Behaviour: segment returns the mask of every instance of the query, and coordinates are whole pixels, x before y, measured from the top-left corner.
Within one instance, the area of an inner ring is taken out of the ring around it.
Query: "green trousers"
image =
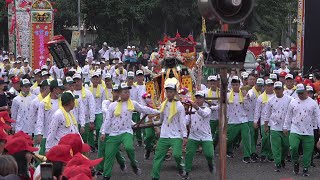
[[[284,135],[282,131],[277,131],[271,130],[270,133],[270,139],[272,152],[275,162],[276,165],[281,165],[281,161],[284,161],[287,156],[289,148],[289,137]]]
[[[254,127],[254,123],[253,121],[249,121],[248,123],[250,131],[250,138],[251,142],[250,140],[251,153],[256,153],[256,148],[258,136],[259,132],[257,128],[256,130]]]
[[[145,150],[150,151],[152,151],[155,143],[156,141],[156,137],[154,128],[153,127],[151,128],[146,128],[145,131],[144,144],[145,142]]]
[[[314,142],[314,136],[302,135],[301,135],[294,133],[290,133],[289,137],[289,141],[290,147],[291,156],[293,163],[298,163],[299,161],[299,146],[300,142],[302,144],[303,152],[303,160],[302,158],[304,168],[309,168],[311,164],[311,158],[313,154]]]
[[[186,149],[186,153],[185,166],[186,172],[190,172],[192,168],[192,164],[194,156],[199,146],[202,146],[203,151],[206,159],[208,163],[212,165],[213,163],[214,152],[213,145],[212,141],[197,141],[192,139],[188,139],[188,141]]]
[[[88,143],[89,128],[89,123],[86,123],[85,126],[85,132],[81,134],[82,140],[83,138],[84,143]],[[80,133],[80,128],[81,128],[79,124],[79,131]]]
[[[218,144],[219,138],[219,121],[211,120],[210,121],[210,125],[213,142],[215,148],[217,144]]]
[[[160,178],[160,172],[162,164],[165,159],[165,157],[170,147],[172,147],[173,152],[173,156],[176,162],[178,170],[179,169],[183,169],[184,167],[182,156],[182,146],[183,140],[179,138],[159,138],[153,162],[152,172],[151,176],[153,177],[151,178]]]
[[[111,177],[113,167],[115,158],[117,154],[118,152],[119,154],[120,145],[123,144],[124,148],[127,153],[129,159],[130,159],[132,168],[133,167],[137,167],[137,162],[135,158],[135,154],[133,142],[133,135],[129,133],[125,133],[115,136],[109,136],[106,141],[105,144],[105,157],[104,170],[104,174],[102,174],[106,177]]]
[[[40,148],[39,153],[41,155],[45,155],[46,147],[46,138],[42,138],[42,140],[40,144]]]
[[[261,127],[262,140],[261,138],[261,156],[264,156],[268,158],[269,159],[273,159],[273,155],[272,153],[270,141],[270,133],[265,133],[265,129],[263,124]]]
[[[105,151],[106,143],[108,136],[107,134],[106,137],[104,141],[101,141],[99,138],[98,145],[99,149],[98,150],[98,158],[104,158],[105,156]],[[117,162],[122,166],[126,165],[125,164],[125,159],[122,155],[120,151],[120,149],[116,154],[115,159],[116,157]],[[103,170],[104,168],[105,159],[103,159],[103,160],[99,165],[98,163],[97,170]]]
[[[100,129],[103,122],[103,115],[101,112],[100,114],[96,114],[95,117],[95,122],[94,120],[95,126],[95,132],[96,137],[94,137],[94,132],[93,130],[89,130],[88,136],[87,140],[88,138],[88,144],[91,146],[95,146],[96,143],[94,142],[98,142],[99,139]]]
[[[227,131],[227,152],[231,153],[233,149],[233,145],[237,139],[238,135],[241,135],[241,139],[243,146],[243,156],[246,157],[250,157],[251,153],[250,144],[250,130],[248,124],[249,123],[243,123],[239,124],[228,124]]]
[[[137,129],[135,132],[135,136],[138,142],[139,140],[141,143],[142,139],[142,130],[141,129]],[[132,119],[136,124],[140,119],[140,113],[136,112],[135,111],[132,115]]]

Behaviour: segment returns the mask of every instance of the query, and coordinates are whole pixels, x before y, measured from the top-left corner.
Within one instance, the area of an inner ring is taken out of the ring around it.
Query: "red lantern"
[[[59,10],[56,9],[54,9],[54,13],[55,13]]]

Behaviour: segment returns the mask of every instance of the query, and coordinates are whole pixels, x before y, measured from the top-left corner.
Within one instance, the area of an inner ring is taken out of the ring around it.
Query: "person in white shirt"
[[[12,84],[11,84],[12,86],[9,90],[8,92],[12,95],[17,96],[19,95],[20,87],[20,78],[17,76],[13,77],[11,79]]]
[[[100,57],[106,58],[104,59],[108,61],[109,61],[110,54],[110,50],[107,45],[103,45],[102,49],[100,50],[99,51]]]
[[[256,81],[256,83],[248,92],[246,96],[246,98],[249,100],[244,102],[246,103],[245,107],[247,107],[246,111],[248,119],[248,124],[249,124],[251,139],[250,137],[251,153],[251,161],[256,163],[258,156],[256,153],[256,149],[257,141],[259,133],[258,129],[255,129],[254,126],[254,115],[256,104],[258,98],[261,94],[262,89],[264,85],[264,81],[262,78],[258,78]]]
[[[104,179],[110,179],[115,157],[119,150],[119,145],[123,144],[126,151],[131,162],[131,165],[135,174],[140,175],[141,171],[137,164],[135,157],[133,142],[133,137],[132,122],[131,120],[132,116],[132,112],[135,110],[142,113],[149,114],[159,114],[159,111],[142,105],[130,99],[130,87],[123,83],[120,86],[120,99],[118,102],[114,102],[110,104],[106,113],[107,114],[100,132],[101,134],[101,141],[105,140],[106,129],[110,128],[109,132],[110,132],[109,136],[106,141],[105,152],[105,158]]]
[[[266,53],[267,61],[269,64],[270,66],[270,62],[273,58],[273,54],[271,50],[271,49],[270,45],[268,48],[267,46]]]
[[[267,159],[269,160],[267,161],[273,161],[273,159],[270,142],[270,134],[265,131],[264,121],[263,119],[265,111],[266,105],[268,103],[269,99],[273,97],[274,96],[273,87],[274,83],[272,79],[267,79],[265,82],[265,90],[258,98],[256,102],[254,116],[254,125],[255,129],[259,129],[259,122],[260,124],[261,132],[262,136],[261,145],[261,155],[260,159],[262,163],[263,162]]]
[[[100,83],[101,83],[100,75],[101,77],[101,72],[97,71],[98,72],[94,72],[92,77],[91,80],[92,83],[89,88],[88,88],[93,95],[95,103],[95,120],[94,122],[96,141],[99,141],[99,133],[101,126],[103,122],[102,105],[103,100],[107,99],[106,98],[106,95],[105,90]],[[92,151],[95,151],[95,147],[94,137],[94,133],[92,129],[91,128],[89,132],[88,143],[92,149]]]
[[[74,94],[78,95],[79,97],[78,101],[79,100],[80,102],[81,100],[85,107],[84,113],[85,115],[85,132],[81,134],[83,140],[86,144],[88,142],[90,146],[94,147],[94,142],[93,137],[94,139],[93,132],[90,137],[89,139],[89,129],[93,130],[94,129],[95,113],[95,100],[93,95],[90,90],[89,90],[84,87],[83,86],[83,82],[80,74],[76,74],[73,76],[74,84]]]
[[[308,168],[310,167],[311,163],[311,159],[313,155],[314,141],[314,132],[313,132],[315,124],[320,124],[320,113],[318,104],[312,99],[308,97],[305,85],[301,84],[297,85],[296,93],[298,93],[298,98],[292,100],[289,105],[284,124],[283,128],[283,132],[287,137],[290,129],[289,141],[292,161],[294,164],[294,171],[297,175],[299,172],[299,145],[302,144],[303,156],[303,176],[309,176]]]
[[[37,144],[40,144],[40,149],[39,154],[41,155],[45,155],[46,139],[48,136],[49,129],[53,114],[59,109],[59,104],[61,103],[61,99],[60,97],[63,92],[65,88],[63,85],[63,81],[60,79],[56,79],[58,80],[52,80],[50,83],[50,94],[45,97],[41,102],[39,105],[38,114],[37,120],[35,128],[35,135],[37,135]]]
[[[281,61],[280,68],[276,71],[278,71],[278,75],[279,74],[282,72],[290,73],[290,71],[287,66],[285,61]]]
[[[27,134],[32,135],[35,122],[34,117],[31,110],[32,108],[31,103],[32,105],[32,100],[36,98],[36,96],[30,93],[30,89],[31,85],[30,81],[27,79],[22,79],[20,83],[21,90],[20,94],[13,99],[11,110],[11,117],[17,121],[14,123],[12,123],[12,127],[13,127],[15,132],[22,131]]]
[[[182,148],[183,144],[186,144],[187,138],[187,131],[185,121],[185,109],[181,102],[175,99],[177,92],[176,85],[172,82],[166,82],[165,86],[166,96],[166,100],[161,104],[160,113],[160,122],[162,122],[160,136],[155,152],[153,163],[152,171],[151,175],[153,179],[160,179],[160,174],[161,166],[163,162],[170,147],[172,147],[173,151],[173,156],[176,162],[179,174],[183,179],[186,175],[185,170],[183,165],[182,154]]]
[[[186,149],[186,158],[185,162],[186,172],[187,177],[190,171],[191,172],[193,158],[199,146],[201,146],[207,161],[210,173],[213,173],[214,166],[213,165],[213,158],[214,150],[212,140],[212,136],[210,128],[210,118],[211,110],[207,107],[204,106],[205,98],[205,94],[202,90],[195,93],[195,102],[191,102],[193,108],[191,110],[196,112],[190,116],[188,114],[186,117],[186,124],[191,126]]]
[[[295,93],[296,89],[296,85],[295,87],[294,82],[295,84],[294,79],[292,74],[288,74],[285,76],[285,80],[284,93],[285,94],[294,98],[298,98],[297,93]]]
[[[234,144],[238,136],[241,134],[241,138],[243,146],[243,162],[246,163],[250,163],[250,157],[251,153],[250,144],[250,131],[248,123],[248,118],[245,109],[245,105],[248,104],[244,102],[248,100],[245,96],[247,92],[242,92],[240,88],[240,78],[237,76],[233,76],[231,82],[232,87],[229,93],[227,93],[227,103],[228,101],[227,108],[228,127],[227,134],[227,156],[231,158],[233,157],[233,153],[232,152],[233,148],[233,144]]]
[[[74,109],[75,105],[75,100],[79,98],[79,96],[78,95],[74,95],[71,91],[65,91],[61,96],[61,107],[60,105],[58,109],[52,116],[50,126],[49,125],[48,137],[46,141],[46,152],[47,152],[53,147],[57,145],[62,137],[68,134],[79,134],[78,128],[77,125],[77,121],[72,111]],[[85,131],[83,127],[81,127],[81,131]]]
[[[39,95],[40,93],[40,88],[39,86],[42,81],[41,76],[41,70],[39,69],[35,69],[33,73],[34,75],[34,79],[35,81],[31,88],[31,93],[36,94],[34,95]]]
[[[84,81],[85,84],[89,84],[90,82],[91,75],[90,72],[90,67],[89,60],[87,59],[85,59],[85,65],[82,69],[82,73]]]
[[[49,72],[54,79],[60,79],[64,78],[64,74],[63,69],[59,69],[56,65],[55,62],[51,68],[50,68]]]
[[[15,63],[16,67],[11,69],[10,69],[9,73],[9,77],[16,76],[20,76],[26,74],[24,70],[24,69],[21,68],[21,61],[16,61]]]
[[[94,59],[93,52],[91,45],[89,45],[88,48],[89,49],[87,53],[87,57],[86,58],[92,61]]]
[[[104,80],[105,84],[105,90],[106,96],[106,100],[111,100],[113,99],[112,95],[113,96],[112,92],[113,88],[112,86],[113,86],[112,78],[110,74],[108,73],[107,73]]]
[[[124,70],[123,63],[122,61],[119,61],[117,68],[117,70],[116,68],[112,75],[112,79],[115,84],[121,84],[121,83],[126,81],[127,77],[127,71],[125,68]]]
[[[285,159],[289,150],[289,140],[288,136],[285,136],[283,132],[283,127],[286,114],[290,103],[293,98],[283,93],[284,90],[283,85],[280,81],[274,82],[274,90],[276,95],[274,97],[270,98],[266,106],[266,112],[264,115],[264,124],[265,128],[264,129],[267,134],[270,130],[270,135],[271,147],[273,155],[275,162],[275,172],[280,172],[281,167],[285,168]]]
[[[29,74],[29,76],[32,71],[32,69],[29,65],[28,59],[26,59],[22,62],[24,62],[23,65],[23,67],[21,67],[23,70],[25,74]]]

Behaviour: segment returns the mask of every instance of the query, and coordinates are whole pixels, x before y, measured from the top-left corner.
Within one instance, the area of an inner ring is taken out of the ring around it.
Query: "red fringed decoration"
[[[19,7],[21,8],[25,8],[26,5],[28,5],[28,2],[24,1],[21,3],[20,3]]]

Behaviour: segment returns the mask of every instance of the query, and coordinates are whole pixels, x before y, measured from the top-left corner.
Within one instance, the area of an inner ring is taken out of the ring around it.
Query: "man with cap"
[[[74,109],[76,102],[74,101],[80,97],[78,95],[74,95],[71,91],[66,91],[62,94],[61,99],[61,105],[57,111],[52,115],[51,122],[49,128],[48,135],[46,143],[46,150],[47,152],[53,147],[58,144],[61,138],[66,135],[72,133],[79,133],[77,123],[77,121],[72,111]]]
[[[216,84],[218,84],[220,83],[215,75],[210,75],[207,80],[207,84],[208,88],[204,91],[207,98],[219,98],[220,96],[220,91]],[[214,145],[216,146],[218,142],[218,128],[219,123],[218,119],[219,117],[217,109],[212,109],[211,115],[210,118],[210,128],[213,140]],[[218,104],[218,101],[216,100],[210,100],[206,102],[210,105],[208,106],[211,107]]]
[[[120,60],[119,58],[114,58],[111,64],[111,66],[109,72],[112,76],[114,72],[117,68],[118,66],[118,64]]]
[[[273,92],[274,81],[268,78],[265,82],[265,90],[258,98],[256,102],[254,116],[254,125],[255,129],[258,129],[259,123],[260,121],[261,132],[262,136],[261,145],[262,143],[261,151],[261,155],[260,159],[263,163],[267,158],[269,162],[274,160],[273,159],[270,142],[270,136],[269,132],[264,129],[269,126],[264,126],[264,115],[266,108],[266,106],[270,98],[274,97],[274,90]]]
[[[233,150],[233,145],[238,137],[241,133],[241,138],[243,145],[243,162],[246,163],[250,163],[250,157],[251,153],[250,144],[250,131],[248,123],[248,118],[246,114],[245,107],[245,102],[249,99],[245,98],[246,96],[246,92],[242,92],[240,88],[240,78],[237,76],[233,76],[231,81],[231,85],[232,87],[230,91],[227,95],[227,103],[228,101],[227,108],[228,127],[227,134],[227,156],[231,158],[233,157],[232,148]]]
[[[73,77],[74,83],[74,94],[79,96],[79,100],[80,102],[81,100],[85,107],[84,113],[85,117],[85,132],[81,134],[82,138],[84,142],[88,142],[89,128],[89,126],[92,130],[94,129],[95,111],[95,100],[91,91],[83,87],[82,79],[80,74],[75,74]],[[92,139],[91,141],[92,145],[94,144],[93,141],[93,133],[92,135]]]
[[[285,79],[287,78],[285,78],[288,73],[287,73],[283,71],[284,72],[279,73],[279,81],[283,83],[284,85],[285,83]]]
[[[113,99],[108,99],[104,100],[102,104],[102,108],[104,120],[106,119],[109,105],[113,102],[117,102],[118,101],[120,96],[120,92],[119,85],[117,84],[115,84],[112,89],[112,95]],[[121,170],[123,170],[124,171],[126,167],[124,158],[119,151],[116,155],[116,159],[120,166]],[[105,155],[105,147],[106,139],[105,137],[104,141],[99,141],[99,148],[98,157],[104,157]],[[108,123],[104,121],[100,131],[105,131],[106,137],[108,137],[110,133],[110,127],[105,127],[105,124]],[[103,160],[97,167],[98,172],[101,176],[103,174],[104,164],[105,161]]]
[[[248,80],[248,85],[250,88],[254,87],[256,83],[256,79],[257,79],[253,73],[251,73],[250,75],[249,73]]]
[[[10,65],[8,56],[5,56],[3,59],[3,67],[0,68],[1,69],[0,73],[0,77],[2,77],[6,83],[7,81],[8,83],[8,75],[11,68],[11,63]]]
[[[48,80],[44,80],[39,84],[40,90],[40,94],[36,96],[37,97],[33,99],[31,104],[31,108],[30,110],[33,115],[33,123],[32,133],[35,133],[35,127],[38,115],[38,111],[40,102],[50,93],[50,81]]]
[[[123,144],[126,151],[131,162],[131,165],[135,174],[140,175],[141,171],[137,164],[135,157],[133,142],[133,138],[132,121],[131,122],[133,110],[143,113],[148,114],[158,114],[160,111],[144,106],[142,106],[138,103],[130,99],[130,87],[123,82],[120,86],[120,100],[116,102],[110,104],[106,113],[106,118],[104,122],[103,127],[100,132],[101,134],[101,141],[104,141],[106,132],[106,128],[110,127],[110,133],[106,140],[105,153],[105,158],[104,179],[110,179],[113,165],[115,157],[119,150],[119,145]]]
[[[34,83],[31,88],[31,93],[36,94],[34,95],[39,95],[40,93],[40,88],[39,86],[42,81],[41,75],[41,71],[40,69],[36,69],[33,71],[34,79]]]
[[[13,99],[11,110],[11,117],[16,120],[16,123],[12,124],[12,126],[16,132],[18,131],[22,131],[30,135],[32,135],[34,126],[34,115],[33,115],[31,110],[32,108],[31,103],[32,105],[32,100],[36,98],[36,96],[35,95],[30,93],[30,89],[31,85],[32,85],[28,79],[22,79],[20,83],[21,90],[20,94]]]
[[[243,85],[243,86],[247,86],[248,85],[248,81],[249,75],[247,72],[242,72],[241,74]]]
[[[305,85],[301,84],[297,85],[296,93],[298,93],[298,97],[291,101],[289,105],[284,124],[283,129],[284,134],[288,137],[288,131],[290,130],[289,140],[291,155],[292,160],[294,164],[294,171],[297,175],[299,172],[299,147],[300,143],[302,144],[303,156],[303,176],[309,176],[308,168],[309,168],[311,163],[311,159],[313,155],[314,139],[314,125],[320,123],[320,113],[318,104],[312,99],[308,97]]]
[[[287,68],[286,63],[285,61],[281,61],[280,68],[278,69],[278,73],[284,72],[289,73],[290,73],[290,70]]]
[[[90,71],[90,67],[89,60],[87,59],[85,59],[85,64],[82,68],[82,73],[84,81],[85,84],[89,84],[90,82],[90,76],[91,78]]]
[[[270,137],[271,147],[273,155],[275,162],[275,172],[280,172],[281,168],[285,168],[285,159],[289,150],[289,140],[288,136],[284,135],[283,131],[283,127],[285,118],[289,105],[293,98],[289,96],[284,94],[284,88],[282,82],[278,81],[274,83],[275,96],[269,99],[265,109],[266,111],[263,118],[264,120],[264,126],[265,126],[264,130],[266,133],[270,132]]]
[[[11,69],[10,69],[9,73],[9,77],[12,76],[10,77],[15,76],[20,76],[24,74],[26,74],[23,68],[21,68],[21,61],[16,61],[15,63],[16,67]]]
[[[119,84],[126,81],[127,77],[127,71],[125,68],[124,70],[123,63],[121,60],[118,64],[117,69],[116,68],[112,75],[113,82],[116,84]]]
[[[126,66],[130,64],[130,58],[131,58],[130,54],[131,50],[131,46],[127,46],[127,49],[124,50],[124,56],[123,60]],[[128,71],[128,66],[127,69]]]
[[[15,96],[19,95],[20,89],[21,89],[20,86],[20,78],[17,76],[15,76],[11,78],[12,87],[10,88],[8,92],[12,95]]]
[[[295,98],[299,97],[297,95],[297,93],[295,93],[296,89],[296,86],[294,84],[294,79],[292,74],[287,74],[285,77],[285,83],[284,90],[284,94],[288,95],[294,98]]]
[[[53,114],[58,110],[60,105],[61,105],[61,95],[63,92],[65,88],[61,79],[56,79],[58,80],[52,80],[50,83],[50,94],[49,94],[43,99],[39,105],[38,114],[36,125],[35,135],[37,135],[37,143],[40,144],[40,149],[41,147],[39,154],[43,155],[45,154],[45,150],[46,138],[48,137],[49,129]]]
[[[245,101],[245,105],[248,119],[248,122],[250,130],[250,135],[251,155],[251,161],[256,163],[258,156],[256,153],[256,148],[258,136],[259,133],[257,128],[256,130],[254,127],[254,115],[256,104],[258,98],[261,94],[262,89],[264,85],[264,81],[262,78],[258,78],[256,81],[256,83],[248,92],[246,96],[246,97],[248,100],[249,101]]]
[[[109,61],[110,51],[110,50],[107,44],[106,44],[104,45],[103,45],[101,50],[99,50],[100,57],[105,59],[105,60]]]
[[[191,110],[196,112],[190,116],[187,116],[186,122],[187,126],[189,124],[191,128],[190,129],[186,151],[186,158],[185,163],[187,176],[191,171],[193,158],[199,146],[201,146],[207,161],[209,168],[209,170],[212,174],[214,169],[213,161],[214,147],[213,149],[212,137],[210,127],[210,117],[211,111],[208,107],[204,106],[205,98],[205,93],[202,91],[197,91],[195,94],[195,102],[191,102],[193,108]]]
[[[158,180],[160,177],[160,172],[162,164],[165,158],[170,147],[172,148],[173,152],[173,156],[176,162],[179,175],[184,179],[186,175],[185,170],[183,165],[182,152],[182,148],[183,144],[186,144],[187,140],[187,131],[185,121],[185,109],[181,102],[175,99],[175,97],[177,94],[177,86],[175,82],[169,82],[171,81],[165,83],[166,99],[161,105],[160,112],[160,122],[162,123],[160,135],[157,146],[155,152],[151,176],[152,176],[153,180]]]
[[[106,85],[105,89],[106,97],[107,100],[112,100],[112,90],[113,90],[112,86],[113,84],[111,74],[107,73],[105,76],[104,83],[105,81],[105,87]]]
[[[41,80],[47,80],[45,79],[53,80],[50,76],[49,72],[47,71],[41,71]]]
[[[75,103],[74,107],[71,111],[71,112],[74,116],[76,120],[78,125],[79,125],[79,130],[81,134],[85,132],[85,108],[83,102],[78,100],[79,99],[75,99]],[[64,80],[64,84],[66,92],[67,91],[71,91],[73,94],[74,88],[74,82],[72,78],[72,77],[67,76]],[[79,97],[78,94],[77,96]]]
[[[88,88],[93,95],[95,103],[95,118],[94,125],[96,133],[96,138],[94,142],[94,137],[92,127],[89,132],[88,143],[92,148],[92,151],[94,151],[95,145],[95,141],[98,141],[99,139],[99,133],[101,126],[103,122],[102,105],[103,100],[107,99],[106,98],[106,95],[105,90],[100,83],[101,83],[101,78],[100,80],[101,73],[99,72],[95,72],[92,77],[91,80],[92,83],[90,87]]]
[[[272,73],[272,74],[269,75],[269,80],[270,78],[273,82],[273,83],[277,81],[278,79],[278,78],[277,74]]]
[[[27,58],[23,61],[23,67],[20,68],[23,69],[24,73],[26,74],[30,74],[32,72],[32,68],[29,66],[29,62]]]

